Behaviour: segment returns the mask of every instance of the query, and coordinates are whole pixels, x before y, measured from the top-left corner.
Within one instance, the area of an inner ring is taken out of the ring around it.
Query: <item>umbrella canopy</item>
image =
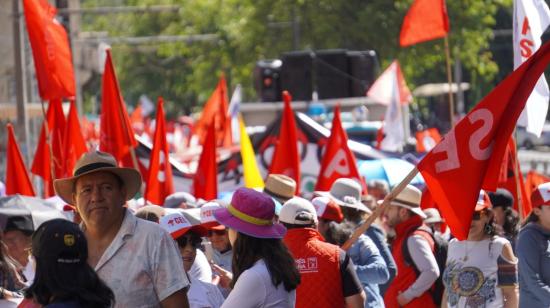
[[[383,159],[358,161],[359,173],[368,180],[375,180],[373,179],[385,180],[392,187],[400,183],[415,166],[412,164],[404,160],[396,158],[385,158]],[[410,184],[417,186],[424,186],[424,181],[420,174],[417,174],[413,179]]]
[[[2,197],[0,197],[0,226],[2,230],[5,228],[8,218],[16,216],[30,217],[33,223],[33,230],[36,230],[43,222],[57,218],[67,219],[67,217],[60,211],[56,208],[54,203],[39,198],[24,196],[18,194]]]

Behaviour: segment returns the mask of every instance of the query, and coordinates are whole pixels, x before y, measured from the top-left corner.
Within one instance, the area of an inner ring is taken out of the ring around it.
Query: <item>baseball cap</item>
[[[531,195],[531,199],[532,207],[535,208],[539,208],[542,206],[550,206],[550,182],[549,182],[538,185]]]
[[[309,225],[314,224],[318,222],[317,218],[317,214],[315,209],[313,205],[307,200],[303,198],[299,197],[293,197],[293,198],[284,203],[279,216],[279,221],[284,223],[296,225]]]
[[[343,221],[344,217],[341,209],[335,201],[328,197],[315,197],[311,202],[315,209],[318,217],[327,220],[334,221],[339,223]]]
[[[53,260],[58,263],[72,264],[86,262],[88,254],[87,242],[83,233],[80,229],[78,225],[70,221],[63,219],[54,219],[43,223],[32,236],[32,254],[37,259]]]
[[[172,238],[176,239],[188,232],[192,230],[201,236],[206,236],[207,230],[205,227],[200,225],[200,221],[196,219],[184,211],[178,211],[164,216],[159,220],[159,225],[167,231],[172,237]]]
[[[490,209],[492,208],[492,204],[489,196],[486,192],[485,190],[480,190],[479,196],[475,207],[475,211],[481,211],[485,209]]]

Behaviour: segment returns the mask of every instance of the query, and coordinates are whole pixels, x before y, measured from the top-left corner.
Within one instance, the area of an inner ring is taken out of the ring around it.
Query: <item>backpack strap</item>
[[[433,237],[433,234],[430,229],[426,226],[421,226],[413,230],[412,229],[402,243],[402,251],[404,259],[406,265],[412,266],[417,276],[420,273],[411,257],[410,252],[408,248],[408,240],[411,236],[418,235],[423,237],[428,243],[431,249],[432,253],[435,252],[435,241]]]

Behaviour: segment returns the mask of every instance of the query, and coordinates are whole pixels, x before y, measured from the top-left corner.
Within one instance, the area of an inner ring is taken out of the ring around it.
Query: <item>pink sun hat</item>
[[[275,213],[275,204],[271,197],[265,194],[252,189],[244,188],[239,188],[234,193],[230,204],[226,208],[222,208],[214,211],[214,217],[219,223],[224,225],[237,231],[253,237],[262,238],[272,238],[279,239],[283,238],[286,233],[286,228],[282,225],[278,223],[274,223],[273,220]]]

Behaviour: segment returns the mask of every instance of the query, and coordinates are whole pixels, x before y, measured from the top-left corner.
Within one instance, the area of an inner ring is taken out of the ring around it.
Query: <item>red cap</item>
[[[339,223],[343,221],[344,217],[340,207],[335,201],[330,198],[326,197],[316,197],[311,202],[315,208],[317,213],[317,217],[327,220],[334,221]]]
[[[539,208],[544,205],[549,206],[550,206],[550,182],[549,182],[538,185],[536,191],[535,189],[531,195],[531,203],[533,208]]]
[[[480,190],[479,196],[476,204],[475,211],[481,211],[485,209],[491,209],[492,207],[492,203],[491,203],[489,195],[483,190]]]

